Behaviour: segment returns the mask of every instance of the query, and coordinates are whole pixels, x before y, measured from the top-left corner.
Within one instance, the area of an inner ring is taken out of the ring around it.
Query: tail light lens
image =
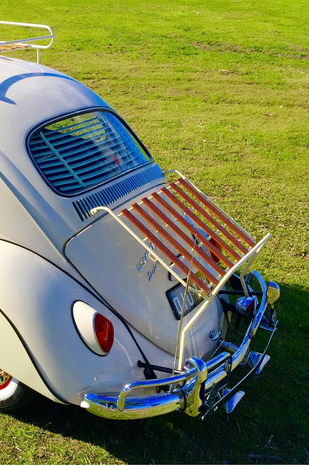
[[[210,242],[218,249],[218,251],[222,253],[222,247],[217,241],[212,238],[210,238],[209,241]],[[220,260],[214,253],[210,251],[210,253],[212,257],[215,262],[219,262]]]
[[[96,313],[94,319],[94,329],[98,344],[101,348],[104,353],[108,354],[112,347],[114,340],[114,329],[112,323],[106,318],[102,314]]]
[[[114,340],[114,329],[111,321],[84,302],[78,301],[73,304],[73,319],[79,335],[87,347],[93,352],[101,356],[106,356],[111,350]]]

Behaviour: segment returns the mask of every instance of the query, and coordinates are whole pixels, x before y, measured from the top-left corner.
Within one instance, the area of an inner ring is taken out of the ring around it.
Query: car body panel
[[[137,265],[145,253],[145,249],[110,217],[106,215],[69,241],[65,248],[65,255],[95,289],[111,303],[132,326],[156,345],[173,355],[175,355],[178,325],[167,298],[166,292],[178,283],[170,279],[167,272],[162,266],[158,266],[150,281],[148,272],[153,270],[153,260],[148,260],[145,266],[139,271]],[[186,342],[185,355],[195,354],[199,356],[208,355],[214,351],[215,344],[206,336],[204,328],[206,327],[215,334],[220,330],[223,310],[219,301],[213,301],[196,324],[191,329]],[[188,322],[192,315],[199,308],[196,308],[184,318],[184,325]]]
[[[18,335],[17,331],[7,319],[0,311],[0,325],[2,336],[0,342],[1,364],[1,368],[9,374],[13,374],[16,379],[55,402],[62,403],[62,401],[52,393],[44,383],[44,382],[34,365],[25,347],[22,342],[23,341]]]
[[[75,280],[61,270],[41,257],[24,248],[5,241],[0,241],[0,254],[2,266],[0,272],[1,309],[22,336],[41,376],[52,392],[57,397],[71,403],[80,404],[85,392],[93,390],[100,393],[119,390],[128,382],[144,378],[142,370],[137,367],[136,360],[143,358],[125,324]],[[72,317],[72,304],[79,300],[85,302],[109,319],[115,328],[115,342],[109,355],[104,358],[90,352],[76,331]],[[22,376],[21,380],[35,388],[29,381]]]

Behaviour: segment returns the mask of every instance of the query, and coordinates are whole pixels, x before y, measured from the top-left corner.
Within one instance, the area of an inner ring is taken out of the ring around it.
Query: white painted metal
[[[117,215],[110,209],[106,207],[101,206],[93,209],[89,212],[93,215],[102,210],[107,212],[139,243],[150,253],[150,259],[152,255],[169,273],[174,276],[179,283],[186,287],[186,282],[176,273],[174,269],[167,265],[165,261],[155,251],[149,247],[145,241],[148,238],[141,239],[138,235],[134,233],[135,232],[118,217],[123,214]],[[190,287],[188,287],[190,291],[196,293],[197,290]],[[200,294],[204,294],[202,290],[200,290]]]
[[[49,391],[36,370],[22,343],[6,318],[0,313],[0,326],[1,330],[0,349],[0,361],[1,369],[10,374],[14,374],[13,383],[11,383],[4,389],[0,391],[0,401],[12,395],[17,387],[18,381],[22,382],[31,388],[54,401],[59,402],[59,400]],[[1,306],[3,306],[3,300]]]
[[[1,309],[19,330],[30,349],[32,356],[42,370],[42,375],[53,391],[69,402],[79,405],[85,393],[92,392],[98,393],[119,392],[125,384],[139,380],[144,380],[143,370],[137,367],[137,362],[142,356],[126,327],[113,313],[77,282],[65,273],[42,258],[25,249],[0,240],[0,255],[1,259],[0,282]],[[73,322],[71,306],[75,300],[83,301],[109,319],[114,326],[115,338],[113,346],[108,356],[101,357],[89,351],[77,332]],[[48,396],[44,389],[45,385],[39,386],[35,380],[34,370],[23,356],[23,346],[14,334],[14,330],[6,325],[3,317],[0,323],[0,327],[5,335],[0,342],[0,367],[7,372],[44,395]],[[160,361],[163,366],[172,367],[173,357],[152,344],[143,337],[137,336],[140,343],[153,362]]]
[[[65,247],[65,255],[96,290],[137,330],[153,343],[174,356],[176,345],[178,324],[167,300],[166,292],[176,284],[169,280],[167,270],[159,266],[150,282],[147,273],[152,267],[153,263],[150,259],[142,270],[138,271],[136,266],[145,253],[145,243],[138,241],[110,215],[104,215],[68,242]],[[200,356],[213,352],[216,344],[209,338],[205,338],[205,334],[209,335],[210,330],[216,333],[220,330],[223,308],[217,299],[209,308],[197,325],[192,328],[185,342],[185,357],[194,354]],[[184,326],[188,321],[192,313],[184,317]],[[116,209],[117,214],[120,209]]]

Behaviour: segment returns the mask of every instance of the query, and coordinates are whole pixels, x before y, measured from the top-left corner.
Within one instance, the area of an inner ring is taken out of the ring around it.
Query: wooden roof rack
[[[235,264],[255,246],[254,239],[230,217],[213,203],[186,178],[180,178],[174,183],[170,183],[168,187],[164,187],[158,192],[154,192],[149,198],[145,197],[139,204],[134,203],[130,209],[123,209],[122,214],[150,240],[174,264],[184,273],[188,274],[189,269],[179,257],[187,259],[190,263],[193,249],[196,257],[192,259],[194,268],[203,276],[204,280],[191,271],[190,279],[202,292],[209,294],[212,288],[218,285],[220,281]],[[206,267],[206,263],[210,266],[210,270]],[[165,244],[161,241],[164,237]],[[194,242],[198,244],[194,248]],[[159,219],[164,222],[159,223]]]
[[[25,23],[14,22],[0,21],[0,25],[11,26],[20,26],[28,28],[34,28],[47,29],[50,34],[48,35],[15,40],[5,41],[0,41],[0,53],[5,52],[9,52],[18,50],[33,49],[37,49],[37,63],[40,63],[40,50],[50,48],[54,41],[54,32],[50,27],[46,25]],[[34,43],[45,39],[50,39],[49,44],[45,45],[41,45]]]

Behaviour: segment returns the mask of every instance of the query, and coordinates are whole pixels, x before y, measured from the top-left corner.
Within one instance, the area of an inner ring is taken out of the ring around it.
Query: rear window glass
[[[33,133],[29,140],[29,150],[41,174],[58,193],[71,196],[107,181],[147,162],[149,157],[138,142],[117,117],[108,112],[98,111],[77,115],[61,120],[40,128]]]

